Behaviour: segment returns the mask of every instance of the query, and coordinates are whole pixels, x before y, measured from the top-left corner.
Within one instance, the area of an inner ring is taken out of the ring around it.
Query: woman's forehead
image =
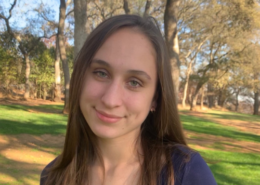
[[[128,28],[122,28],[113,34],[108,38],[97,52],[93,58],[94,61],[105,61],[109,66],[114,68],[118,68],[122,70],[136,70],[141,69],[149,72],[150,73],[156,73],[156,62],[155,51],[149,39],[143,34],[139,30],[138,32],[132,29]]]

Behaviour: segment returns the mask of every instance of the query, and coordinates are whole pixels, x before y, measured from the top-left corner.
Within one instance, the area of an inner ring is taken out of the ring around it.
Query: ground
[[[56,157],[61,151],[64,141],[64,134],[53,135],[47,134],[40,135],[24,134],[17,134],[13,135],[0,135],[0,161],[1,165],[0,176],[0,182],[6,184],[15,184],[15,183],[27,185],[39,183],[39,175],[44,166]],[[185,132],[189,145],[193,148],[200,150],[213,150],[218,149],[229,152],[251,153],[260,154],[260,142],[240,140],[228,137],[200,133],[187,130]],[[194,112],[184,111],[180,111],[182,115],[191,115],[215,122],[224,126],[234,127],[242,132],[251,133],[258,136],[260,135],[260,126],[259,122],[255,122],[243,120],[232,120],[227,121],[227,118],[220,118],[213,114],[208,114],[198,111]],[[34,107],[40,105],[49,105],[51,104],[55,105],[56,103],[50,101],[38,100],[32,100],[26,101],[7,99],[0,99],[0,105],[25,105]],[[40,108],[32,108],[27,110],[30,112],[39,113],[61,114],[61,110],[56,110],[56,112],[50,111],[48,109]],[[21,171],[22,171],[24,178],[21,178]]]

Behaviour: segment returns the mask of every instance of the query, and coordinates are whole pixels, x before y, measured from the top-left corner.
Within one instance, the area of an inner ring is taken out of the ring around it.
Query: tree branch
[[[147,0],[146,2],[144,14],[143,16],[148,16],[149,14],[149,12],[151,4],[151,0]]]
[[[72,2],[71,0],[67,0],[66,5],[67,8]]]
[[[74,13],[74,8],[68,12],[65,16],[65,20],[73,11]]]
[[[9,10],[9,15],[7,19],[9,20],[10,19],[12,15],[12,11],[16,4],[17,0],[14,0],[13,4],[12,4],[10,9]]]

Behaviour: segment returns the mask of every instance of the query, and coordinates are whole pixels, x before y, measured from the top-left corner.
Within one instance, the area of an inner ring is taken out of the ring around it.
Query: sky
[[[34,11],[33,10],[34,8],[38,8],[41,3],[42,3],[49,6],[54,12],[54,18],[56,22],[58,22],[59,16],[59,11],[60,1],[58,0],[17,0],[16,6],[14,8],[12,12],[12,16],[10,19],[10,24],[12,28],[17,30],[21,30],[26,27],[28,23],[30,23],[31,22],[26,19],[30,18],[34,18],[38,17],[38,14]],[[4,11],[4,15],[7,17],[9,14],[8,10],[10,9],[11,5],[13,2],[13,0],[0,0],[0,8],[1,6],[0,12]],[[38,36],[43,36],[44,34],[41,28],[42,23],[38,25],[38,28],[36,23],[31,24],[34,26],[30,27],[30,32]],[[5,22],[4,21],[0,19],[0,32],[6,30]],[[72,38],[71,37],[68,41],[70,45],[74,45],[74,39]],[[52,35],[53,33],[54,32],[47,34],[48,37]],[[74,29],[72,24],[71,29]]]
[[[12,12],[13,14],[10,20],[10,23],[12,27],[17,27],[15,28],[20,29],[25,28],[27,20],[26,22],[27,17],[31,17],[36,16],[36,13],[34,12],[33,11],[34,8],[38,7],[41,2],[45,4],[47,4],[51,7],[52,7],[55,12],[55,19],[58,20],[59,4],[59,0],[17,0],[17,3],[15,7]],[[11,5],[13,2],[13,0],[0,0],[0,6],[3,8],[0,11],[4,11],[5,16],[7,16],[9,15],[8,11],[11,6]],[[2,20],[0,23],[0,30],[2,30],[4,25],[4,23]]]

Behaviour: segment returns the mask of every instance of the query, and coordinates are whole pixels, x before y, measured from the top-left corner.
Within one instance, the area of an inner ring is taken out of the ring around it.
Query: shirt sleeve
[[[54,163],[56,159],[55,159],[49,163],[43,170],[41,173],[40,178],[40,185],[45,185],[45,182],[47,178],[48,174],[49,167],[50,169]]]
[[[186,165],[182,183],[182,185],[217,185],[217,184],[212,173],[210,169],[204,160],[199,153],[194,153],[196,154],[192,155],[190,160]]]

